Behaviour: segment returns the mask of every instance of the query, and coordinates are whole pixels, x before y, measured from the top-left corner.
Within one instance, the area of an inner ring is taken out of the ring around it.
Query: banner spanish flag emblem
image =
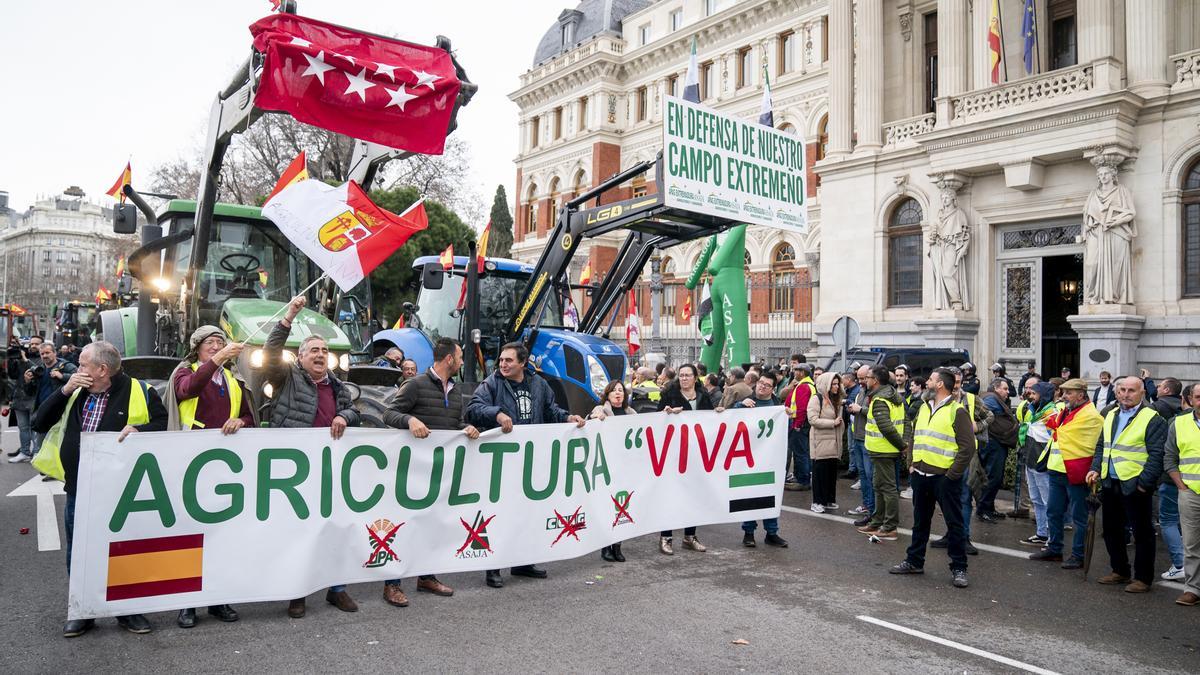
[[[108,601],[202,591],[203,534],[195,534],[113,542],[109,544],[107,591],[106,597]]]

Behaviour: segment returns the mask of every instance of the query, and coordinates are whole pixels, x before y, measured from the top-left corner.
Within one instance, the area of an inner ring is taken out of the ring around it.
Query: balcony
[[[936,118],[934,112],[883,124],[883,128],[885,140],[885,149],[891,149],[905,147],[915,147],[917,144],[915,136],[934,131]]]
[[[1176,76],[1170,91],[1175,92],[1200,88],[1200,48],[1172,56],[1170,61],[1174,64]]]
[[[1088,63],[985,89],[939,99],[939,119],[944,108],[946,122],[951,126],[962,125],[1086,98],[1097,91],[1096,64]]]

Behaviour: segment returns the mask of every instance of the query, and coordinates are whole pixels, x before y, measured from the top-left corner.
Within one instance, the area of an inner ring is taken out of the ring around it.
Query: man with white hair
[[[101,341],[86,345],[80,355],[79,369],[60,386],[52,390],[33,416],[32,429],[45,436],[41,451],[58,454],[64,471],[64,489],[67,495],[64,516],[66,531],[68,573],[71,563],[81,433],[100,432],[120,432],[119,440],[123,441],[130,433],[142,431],[162,431],[167,429],[168,413],[155,389],[123,373],[121,369],[121,355],[111,343]],[[140,634],[152,632],[151,626],[144,616],[137,614],[117,617],[119,624],[128,631]],[[94,619],[71,619],[64,624],[64,637],[78,637],[94,627]]]

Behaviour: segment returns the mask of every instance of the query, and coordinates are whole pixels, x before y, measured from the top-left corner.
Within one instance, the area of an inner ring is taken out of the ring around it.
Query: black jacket
[[[1127,481],[1121,481],[1122,493],[1130,496],[1139,485],[1145,493],[1154,493],[1163,471],[1165,442],[1168,430],[1168,422],[1160,416],[1156,415],[1149,421],[1145,435],[1145,445],[1148,456],[1142,471],[1138,476]],[[1104,434],[1101,432],[1093,459],[1091,470],[1100,473],[1104,462]],[[1110,425],[1110,429],[1115,433],[1119,418],[1119,413],[1112,417],[1111,423],[1106,419],[1105,423]],[[1149,407],[1144,400],[1140,407]],[[1114,440],[1119,436],[1113,433]],[[1110,476],[1115,481],[1117,476]]]
[[[467,426],[464,420],[464,411],[465,407],[463,397],[455,382],[451,378],[451,388],[444,397],[442,382],[433,373],[431,369],[403,383],[388,410],[384,412],[384,422],[392,427],[407,429],[410,419],[414,417],[431,430],[461,430]]]
[[[33,430],[39,433],[47,433],[62,417],[65,411],[68,415],[60,451],[60,455],[65,474],[65,492],[74,495],[79,462],[80,428],[83,407],[87,399],[87,391],[80,391],[70,411],[66,411],[69,396],[59,387],[38,407],[31,424]],[[119,373],[112,377],[111,391],[98,430],[104,432],[120,432],[127,424],[131,378],[123,373]],[[150,422],[135,427],[140,431],[163,431],[167,429],[168,414],[156,390],[152,387],[147,387],[146,396]]]
[[[481,431],[501,426],[494,419],[502,411],[511,418],[514,424],[519,424],[516,397],[511,386],[497,369],[478,386],[468,406],[467,417],[471,424]],[[545,380],[531,369],[526,367],[524,376],[529,386],[532,397],[532,424],[555,423],[566,422],[570,414],[557,405],[553,391]]]
[[[663,390],[657,409],[661,411],[668,407],[680,407],[686,410],[692,410],[691,404],[683,395],[678,385],[672,385]],[[703,390],[703,386],[697,385],[695,390],[697,403],[696,410],[713,410],[714,408],[711,396]]]

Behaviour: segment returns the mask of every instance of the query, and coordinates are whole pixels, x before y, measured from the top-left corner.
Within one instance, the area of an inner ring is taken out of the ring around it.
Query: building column
[[[990,79],[990,51],[987,45],[989,10],[990,2],[982,1],[973,6],[970,20],[971,32],[969,44],[971,55],[971,90],[977,90],[992,86]]]
[[[968,91],[968,39],[970,35],[969,14],[967,4],[959,0],[938,0],[937,8],[938,18],[938,95],[936,109],[938,127],[944,127],[950,123],[950,97]]]
[[[1078,3],[1077,17],[1078,32],[1078,60],[1080,64],[1093,63],[1096,91],[1112,91],[1120,89],[1122,76],[1120,62],[1115,59],[1115,35],[1116,15],[1113,0],[1090,0]],[[1145,11],[1141,3],[1137,3],[1137,11]]]
[[[859,131],[858,148],[870,152],[877,152],[882,146],[883,105],[882,101],[884,81],[883,19],[883,3],[868,1],[859,3],[859,20],[860,32],[859,41],[860,61],[859,106],[861,113],[861,125]]]
[[[1128,86],[1134,93],[1147,98],[1165,94],[1168,88],[1167,71],[1167,0],[1141,0],[1135,3],[1127,2],[1125,7],[1127,76]]]
[[[830,105],[827,128],[829,139],[827,157],[846,156],[851,150],[851,140],[853,121],[853,9],[852,0],[830,0],[829,27],[830,59]]]

